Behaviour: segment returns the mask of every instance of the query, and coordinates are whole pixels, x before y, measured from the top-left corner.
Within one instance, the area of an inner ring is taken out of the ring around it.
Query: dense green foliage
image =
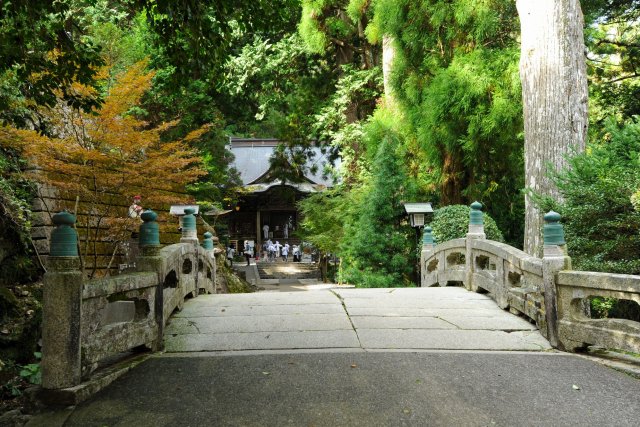
[[[640,122],[636,119],[620,127],[612,119],[607,126],[607,140],[591,144],[586,152],[568,159],[570,168],[560,173],[555,180],[565,200],[560,204],[555,206],[552,201],[547,201],[547,208],[554,207],[563,217],[568,247],[575,268],[583,270],[636,274],[640,274],[640,212],[634,208],[633,202],[638,198],[634,195],[640,187]]]
[[[330,150],[332,159],[337,156],[337,152],[325,139],[314,137],[313,129],[317,122],[316,114],[326,98],[330,98],[336,82],[337,72],[335,64],[326,57],[308,52],[298,34],[292,34],[275,41],[262,37],[256,37],[244,46],[238,54],[231,56],[225,65],[225,72],[222,89],[226,96],[240,102],[226,107],[225,114],[230,122],[227,130],[237,135],[277,137],[283,144],[273,153],[272,169],[277,177],[288,182],[299,182],[303,177],[306,160],[312,153],[311,147],[317,140],[323,150]]]
[[[30,207],[29,202],[33,196],[33,184],[22,177],[19,172],[23,166],[23,162],[16,151],[0,146],[0,286],[15,283],[27,282],[33,279],[37,272],[34,263],[27,255],[30,245]]]
[[[433,228],[440,241],[465,235],[468,208],[455,205],[481,200],[497,227],[487,220],[487,235],[500,241],[499,227],[508,243],[520,247],[523,235],[523,143],[521,94],[518,74],[519,28],[514,0],[301,0],[254,1],[134,0],[66,0],[54,2],[11,0],[1,5],[0,121],[22,127],[34,128],[48,134],[56,131],[37,108],[54,103],[56,90],[73,109],[97,106],[120,74],[145,57],[156,76],[142,104],[130,112],[145,120],[149,129],[172,122],[162,137],[166,141],[180,138],[206,124],[209,130],[191,144],[199,150],[208,174],[189,189],[196,200],[225,209],[236,204],[240,176],[228,167],[232,159],[226,147],[229,135],[279,138],[283,142],[272,158],[273,179],[300,182],[314,143],[332,159],[341,158],[341,171],[326,169],[342,181],[328,193],[312,195],[300,205],[305,217],[300,234],[322,250],[343,256],[342,277],[356,283],[359,270],[369,285],[408,283],[412,274],[414,231],[405,226],[400,201],[430,201],[439,207]],[[587,153],[572,160],[573,171],[560,176],[571,253],[579,267],[626,272],[638,270],[637,213],[631,205],[640,186],[634,171],[636,122],[628,121],[640,112],[640,31],[637,26],[640,4],[637,0],[582,0],[585,18],[590,84],[591,145]],[[22,161],[6,149],[0,157],[3,223],[16,236],[27,236],[30,186],[21,177]],[[396,54],[391,73],[393,101],[382,94],[382,39],[390,40]],[[72,89],[75,82],[95,87],[97,96],[87,97]],[[96,76],[100,64],[109,64],[109,76]],[[389,238],[373,239],[374,230],[384,230]],[[407,254],[403,265],[389,254]]]
[[[587,57],[590,97],[589,101],[590,131],[592,140],[602,139],[606,133],[606,122],[613,117],[620,124],[634,116],[640,114],[640,29],[637,24],[640,17],[640,2],[636,0],[582,0],[582,5],[585,15],[585,37],[589,51]]]
[[[151,29],[154,35],[153,39],[155,47],[162,50],[162,55],[175,69],[175,82],[185,79],[208,80],[214,78],[211,72],[219,72],[227,57],[233,49],[238,36],[258,32],[269,33],[291,27],[293,21],[298,15],[296,0],[217,0],[213,1],[183,0],[128,0],[136,10],[144,10]]]
[[[102,63],[99,51],[86,37],[86,28],[70,19],[75,2],[65,1],[33,0],[12,0],[2,2],[0,12],[0,79],[3,83],[0,87],[0,120],[11,120],[23,124],[26,117],[15,113],[16,101],[22,97],[35,103],[51,106],[56,103],[56,91],[61,91],[63,97],[71,106],[87,109],[98,104],[99,99],[80,96],[71,89],[72,83],[76,82],[96,86],[95,68]]]
[[[365,35],[365,30],[373,15],[372,2],[360,0],[301,0],[302,14],[299,27],[299,31],[306,43],[310,51],[318,53],[330,52],[337,60],[338,65],[343,65],[351,63],[356,64],[363,69],[370,69],[380,64],[380,48],[368,40]]]
[[[474,198],[481,200],[507,234],[507,240],[518,247],[522,242],[523,197],[519,190],[523,187],[523,152],[521,92],[518,74],[519,45],[517,40],[518,24],[515,2],[508,0],[479,1],[459,0],[445,2],[432,0],[412,1],[381,0],[376,3],[374,25],[369,31],[370,36],[379,39],[381,34],[393,35],[397,52],[393,75],[396,97],[410,124],[420,150],[427,155],[426,164],[431,168],[430,178],[439,189],[439,202],[443,205],[473,202]]]
[[[460,238],[464,238],[468,232],[470,213],[470,207],[463,205],[450,205],[435,210],[433,220],[430,224],[433,230],[433,235],[436,241],[441,243],[450,240]],[[492,240],[500,242],[504,242],[504,238],[502,233],[494,221],[488,214],[483,213],[484,227],[486,238]]]
[[[313,194],[299,203],[299,207],[304,219],[301,224],[304,240],[309,242],[323,252],[336,254],[340,252],[340,245],[344,237],[344,226],[346,211],[348,207],[345,203],[345,199],[341,197],[343,188],[339,187],[322,192]]]
[[[406,179],[397,151],[399,139],[390,129],[382,139],[373,163],[371,179],[364,191],[355,222],[347,224],[342,246],[343,261],[344,265],[340,273],[340,279],[364,287],[377,287],[406,286],[411,284],[412,263],[407,261],[412,259],[411,255],[415,250],[415,241],[409,238],[415,232],[407,225],[403,205],[404,199],[411,196],[404,187]]]

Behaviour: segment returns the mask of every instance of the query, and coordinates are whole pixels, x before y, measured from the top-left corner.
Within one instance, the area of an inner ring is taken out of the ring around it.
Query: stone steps
[[[259,275],[261,279],[312,279],[320,277],[320,272],[317,264],[313,263],[275,262],[271,263],[267,262],[259,262],[257,265]]]

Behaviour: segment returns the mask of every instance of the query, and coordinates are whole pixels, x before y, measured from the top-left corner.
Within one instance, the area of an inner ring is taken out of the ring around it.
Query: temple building
[[[270,165],[270,159],[279,143],[277,139],[242,138],[230,137],[230,150],[235,157],[231,166],[239,171],[245,193],[241,197],[239,202],[226,217],[228,223],[229,243],[241,250],[245,240],[260,247],[267,238],[293,244],[301,243],[294,235],[301,218],[297,208],[297,202],[313,193],[323,191],[334,184],[330,177],[323,177],[324,166],[328,163],[328,158],[316,147],[312,148],[316,154],[306,164],[304,175],[298,182],[290,182],[279,178]]]

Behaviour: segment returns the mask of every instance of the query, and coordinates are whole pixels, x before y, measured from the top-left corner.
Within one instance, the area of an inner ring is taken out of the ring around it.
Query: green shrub
[[[33,183],[25,179],[21,172],[26,166],[25,160],[20,157],[20,153],[3,146],[0,140],[0,286],[12,285],[18,283],[27,283],[37,279],[39,271],[30,258],[30,208],[31,202],[35,195]],[[0,318],[3,314],[2,307],[2,295],[0,295]]]
[[[406,223],[402,200],[413,197],[407,190],[407,177],[399,156],[395,149],[398,145],[398,135],[390,130],[382,137],[373,165],[371,181],[359,207],[359,214],[354,224],[348,224],[346,230],[341,251],[343,263],[340,273],[340,280],[361,287],[393,287],[412,286],[413,271],[415,263],[416,245],[415,232]]]
[[[640,322],[640,306],[635,301],[627,300],[621,300],[613,298],[599,297],[590,297],[591,317],[594,318],[612,318],[625,319]]]
[[[441,243],[458,238],[464,238],[468,232],[470,211],[469,206],[459,205],[450,205],[435,210],[434,214],[434,218],[430,225],[431,225],[436,243]],[[502,233],[497,226],[494,220],[484,212],[484,228],[487,239],[504,242],[504,238]]]
[[[606,125],[607,135],[605,140],[589,144],[585,152],[568,159],[569,168],[553,177],[565,201],[557,204],[550,200],[543,201],[542,207],[545,211],[552,208],[562,214],[569,254],[572,258],[574,268],[581,270],[631,274],[640,274],[640,213],[633,206],[634,195],[640,187],[640,121],[636,119],[620,127],[613,122]]]

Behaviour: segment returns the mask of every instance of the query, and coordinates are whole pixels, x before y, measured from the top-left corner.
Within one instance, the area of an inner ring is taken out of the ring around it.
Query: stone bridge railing
[[[578,271],[559,271],[556,277],[558,316],[558,334],[565,349],[571,350],[582,347],[586,344],[595,345],[606,348],[620,349],[640,354],[640,322],[623,319],[591,319],[582,309],[582,302],[587,297],[592,296],[607,297],[633,301],[640,304],[640,276]]]
[[[545,215],[544,238],[544,254],[542,259],[531,256],[522,251],[505,244],[485,239],[480,203],[476,202],[471,207],[469,230],[466,238],[451,240],[435,246],[430,226],[425,228],[421,258],[421,286],[425,287],[438,285],[463,284],[468,290],[488,293],[500,307],[530,319],[554,347],[572,351],[591,345],[640,353],[640,322],[622,319],[591,319],[589,313],[589,298],[594,297],[609,297],[630,300],[640,303],[640,276],[576,271],[571,271],[571,261],[567,253],[559,214],[552,212]]]
[[[75,222],[73,215],[63,212],[52,217],[57,228],[52,233],[49,267],[44,279],[42,380],[44,389],[61,389],[76,386],[89,376],[103,361],[130,350],[141,347],[156,351],[162,348],[164,326],[175,309],[181,309],[185,298],[197,297],[200,293],[215,293],[216,268],[213,236],[206,232],[203,246],[199,247],[193,210],[186,209],[183,219],[183,233],[181,243],[160,247],[157,216],[153,211],[143,211],[139,239],[141,255],[136,264],[136,272],[94,280],[85,280],[80,267],[77,249],[77,234],[72,227]]]

